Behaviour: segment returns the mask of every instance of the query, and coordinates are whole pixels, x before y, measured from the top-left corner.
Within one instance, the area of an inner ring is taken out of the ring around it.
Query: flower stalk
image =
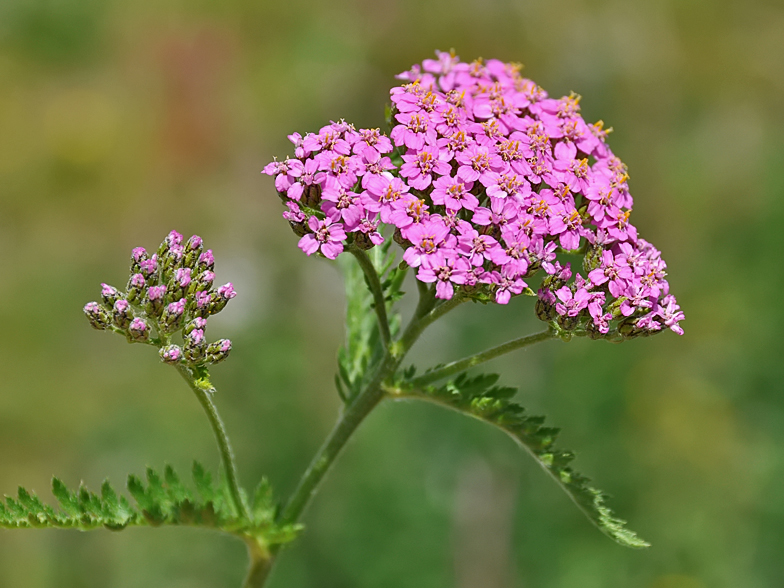
[[[348,250],[357,260],[367,280],[368,285],[374,300],[374,310],[378,319],[379,330],[384,349],[388,349],[391,339],[390,329],[386,309],[386,301],[378,274],[375,269],[371,260],[363,250],[353,244]]]
[[[241,494],[234,454],[230,442],[225,426],[212,399],[216,391],[206,372],[199,377],[194,376],[194,370],[178,363],[177,370],[192,390],[208,418],[218,447],[233,506],[237,514],[242,518],[248,520],[249,516]]]
[[[456,374],[510,352],[536,343],[557,337],[556,331],[552,327],[540,332],[515,339],[473,355],[447,364],[439,368],[426,373],[410,382],[416,387],[421,387]]]

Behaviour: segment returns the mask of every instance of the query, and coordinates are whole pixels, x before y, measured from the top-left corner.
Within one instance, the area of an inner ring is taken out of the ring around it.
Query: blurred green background
[[[303,256],[283,219],[271,179],[258,173],[269,159],[291,153],[285,134],[310,131],[341,116],[362,126],[383,126],[383,108],[395,73],[452,46],[465,61],[480,56],[525,62],[525,73],[555,96],[580,92],[585,117],[615,127],[609,143],[630,168],[635,224],[669,261],[671,285],[687,315],[682,339],[671,333],[618,346],[585,340],[549,343],[494,362],[505,384],[520,386],[519,401],[563,428],[562,446],[578,450],[577,467],[615,497],[612,504],[653,547],[645,551],[623,550],[595,530],[551,481],[503,435],[458,415],[417,404],[385,404],[362,426],[306,515],[307,534],[282,556],[270,587],[561,588],[775,588],[784,582],[784,311],[782,307],[784,236],[784,7],[779,0],[491,0],[280,2],[240,0],[1,0],[0,16],[0,493],[13,494],[20,483],[48,498],[51,475],[97,487],[105,476],[122,485],[126,474],[168,462],[185,471],[196,457],[217,468],[217,455],[205,417],[174,371],[160,364],[150,350],[89,329],[80,307],[98,296],[100,281],[123,285],[131,247],[154,248],[171,228],[202,235],[217,254],[218,280],[233,280],[240,295],[213,324],[210,336],[234,339],[233,358],[215,370],[219,404],[233,437],[243,480],[250,487],[264,473],[286,495],[336,418],[339,402],[331,380],[342,334],[343,293],[335,264]],[[191,529],[135,529],[124,532],[0,531],[0,587],[237,587],[245,569],[244,545],[230,538]],[[415,349],[424,362],[455,358],[538,328],[530,300],[518,300],[507,308],[462,308],[434,328]]]

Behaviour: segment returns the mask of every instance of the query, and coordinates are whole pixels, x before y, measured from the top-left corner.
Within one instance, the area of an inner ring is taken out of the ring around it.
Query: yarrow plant
[[[467,374],[469,369],[508,352],[545,340],[586,337],[617,342],[670,330],[681,335],[684,316],[670,290],[660,252],[640,236],[629,220],[633,204],[626,166],[610,151],[603,123],[587,124],[580,114],[579,95],[551,99],[541,87],[521,75],[521,65],[494,60],[463,63],[452,53],[437,52],[437,57],[397,76],[401,83],[391,89],[387,133],[335,121],[314,133],[289,135],[295,155],[265,166],[285,207],[283,215],[298,237],[301,251],[340,262],[347,278],[347,339],[338,356],[336,388],[345,404],[337,424],[306,470],[292,496],[278,506],[264,479],[251,497],[240,486],[229,440],[216,408],[209,368],[229,356],[230,340],[207,341],[206,322],[236,295],[231,283],[214,289],[214,258],[196,235],[187,240],[173,230],[154,254],[134,248],[125,292],[103,283],[100,300],[83,307],[92,326],[157,348],[161,361],[177,369],[206,411],[218,444],[223,469],[216,484],[200,464],[194,464],[195,494],[167,467],[163,478],[150,468],[146,483],[131,475],[127,487],[138,506],[117,495],[107,481],[99,496],[84,488],[72,493],[56,478],[52,487],[62,509],[55,510],[24,489],[0,507],[0,527],[122,528],[132,525],[184,524],[206,526],[239,536],[247,543],[251,560],[245,587],[263,586],[282,547],[297,537],[302,514],[348,439],[369,413],[384,399],[418,399],[436,403],[486,422],[509,434],[537,460],[597,527],[620,544],[631,547],[648,546],[606,507],[605,496],[569,466],[575,455],[555,447],[556,431],[512,401],[516,389],[497,385],[497,374]],[[529,296],[545,330],[422,372],[403,364],[409,350],[428,326],[464,302],[507,304],[516,296]],[[405,328],[397,307],[408,272],[413,275],[420,299]]]

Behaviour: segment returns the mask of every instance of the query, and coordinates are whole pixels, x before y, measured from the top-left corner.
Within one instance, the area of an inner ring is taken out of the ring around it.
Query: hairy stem
[[[234,456],[226,430],[215,405],[211,398],[215,390],[208,378],[197,378],[192,370],[178,363],[177,370],[195,394],[203,408],[208,418],[217,442],[232,501],[237,514],[243,519],[248,520],[249,516],[241,496]]]
[[[362,391],[355,398],[346,408],[305,472],[291,498],[282,512],[280,519],[281,524],[291,524],[296,523],[316,492],[320,483],[351,436],[364,419],[382,399],[384,394],[380,386],[381,381],[390,375],[394,368],[394,363],[387,354],[387,360],[383,363],[372,382]]]
[[[388,348],[391,340],[390,329],[386,309],[386,303],[381,283],[377,272],[372,262],[366,253],[361,249],[355,246],[351,246],[348,250],[357,260],[368,282],[369,287],[374,299],[374,307],[378,320],[379,329],[384,349]]]
[[[542,332],[518,338],[476,354],[450,363],[414,379],[411,383],[415,386],[421,387],[465,370],[510,352],[557,336],[554,330],[550,328]]]

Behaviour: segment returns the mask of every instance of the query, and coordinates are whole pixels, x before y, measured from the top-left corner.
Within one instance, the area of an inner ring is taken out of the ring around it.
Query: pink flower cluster
[[[383,242],[392,233],[405,250],[403,260],[416,271],[418,280],[435,284],[436,297],[449,300],[459,288],[464,295],[490,297],[502,305],[528,289],[530,279],[541,267],[547,275],[539,289],[538,315],[546,321],[557,320],[562,328],[574,328],[582,322],[591,335],[603,336],[610,332],[612,320],[623,336],[646,334],[668,327],[681,335],[680,321],[684,316],[668,288],[664,263],[658,250],[640,237],[629,220],[632,204],[626,167],[607,146],[602,122],[588,125],[580,114],[579,95],[551,99],[542,88],[520,75],[520,66],[495,60],[462,63],[454,54],[437,52],[437,60],[428,60],[397,77],[406,83],[391,89],[392,127],[388,137],[376,129],[357,129],[343,121],[323,127],[318,134],[291,135],[296,158],[269,163],[263,171],[275,177],[275,185],[287,208],[283,215],[301,237],[299,247],[309,255],[318,252],[332,260],[349,245],[366,249]],[[581,254],[586,275],[573,275],[568,262],[563,266],[557,256],[564,253]]]

